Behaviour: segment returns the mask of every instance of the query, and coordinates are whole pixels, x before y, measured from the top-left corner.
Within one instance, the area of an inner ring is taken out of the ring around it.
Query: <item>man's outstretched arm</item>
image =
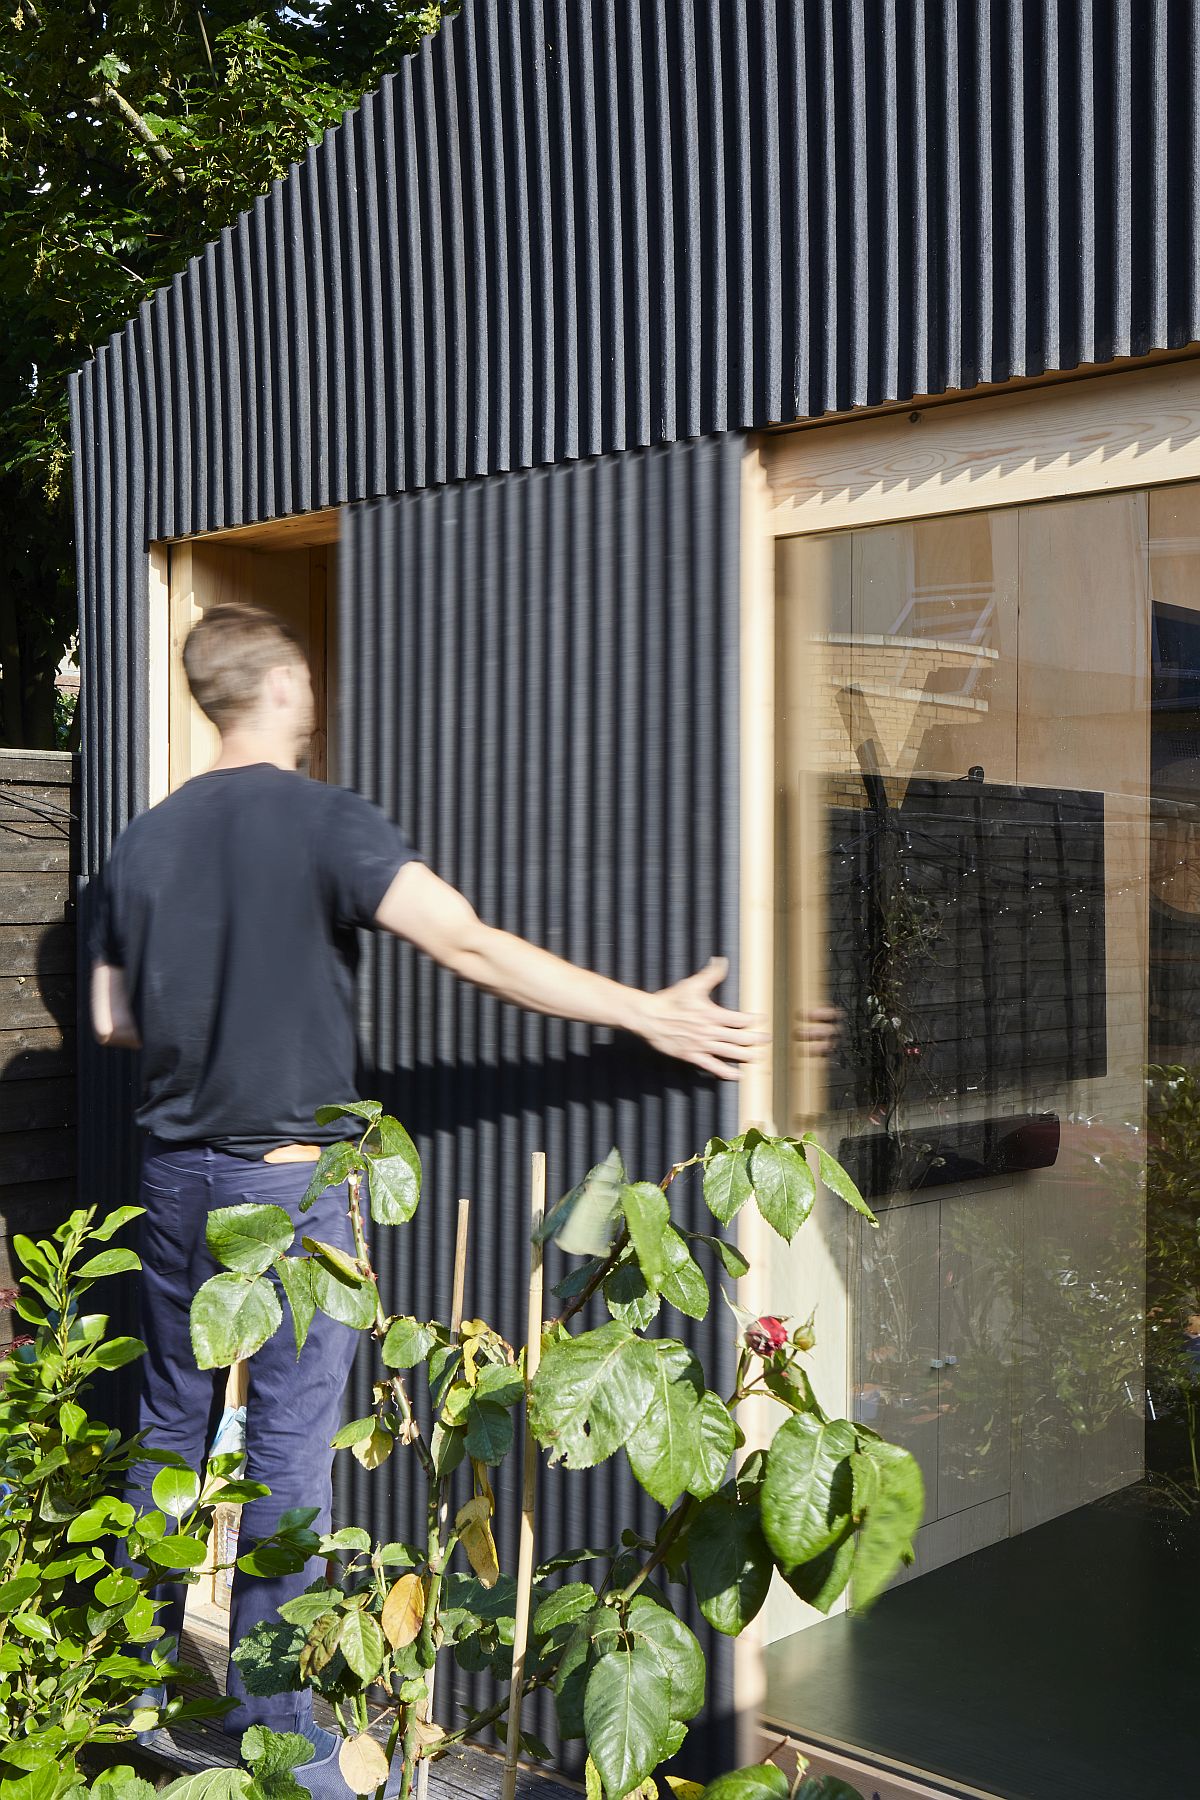
[[[512,934],[484,924],[464,896],[423,865],[413,861],[400,870],[375,914],[377,925],[411,942],[458,976],[499,997],[530,1010],[637,1033],[658,1050],[725,1079],[739,1079],[743,1065],[758,1058],[769,1037],[755,1017],[721,1007],[710,996],[728,972],[724,959],[713,959],[704,970],[655,993],[636,989],[579,967]]]
[[[94,1033],[99,1043],[106,1047],[137,1049],[142,1047],[129,1002],[123,968],[98,962],[93,968],[91,986],[91,1014]]]

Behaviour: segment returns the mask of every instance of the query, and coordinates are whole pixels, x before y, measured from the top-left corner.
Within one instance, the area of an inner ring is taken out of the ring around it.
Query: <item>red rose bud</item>
[[[788,1343],[788,1336],[784,1323],[777,1316],[762,1316],[746,1329],[744,1339],[747,1348],[759,1356],[768,1357]]]

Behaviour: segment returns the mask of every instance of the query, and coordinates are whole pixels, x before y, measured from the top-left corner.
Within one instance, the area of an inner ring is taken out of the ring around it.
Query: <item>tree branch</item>
[[[186,189],[189,185],[186,177],[176,164],[169,151],[156,136],[148,123],[110,81],[104,79],[100,96],[89,97],[87,104],[99,106],[107,102],[120,116],[139,140],[166,171],[170,179],[181,188]]]

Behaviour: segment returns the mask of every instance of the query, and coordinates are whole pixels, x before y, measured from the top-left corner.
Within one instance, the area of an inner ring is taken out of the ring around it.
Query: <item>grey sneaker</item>
[[[137,1732],[136,1741],[140,1748],[161,1754],[169,1747],[167,1732],[160,1726]],[[132,1703],[131,1714],[146,1708],[153,1708],[161,1712],[167,1701],[166,1686],[159,1685],[147,1689]]]
[[[341,1773],[338,1760],[342,1739],[314,1724],[306,1734],[314,1744],[314,1757],[310,1762],[292,1770],[294,1780],[313,1795],[315,1800],[353,1800],[353,1792]],[[392,1763],[385,1792],[388,1800],[393,1800],[399,1795],[402,1779],[402,1758],[397,1754]]]

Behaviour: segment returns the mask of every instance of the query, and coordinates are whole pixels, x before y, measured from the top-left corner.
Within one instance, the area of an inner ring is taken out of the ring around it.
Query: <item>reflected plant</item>
[[[1188,1445],[1187,1498],[1192,1507],[1200,1504],[1200,1148],[1200,1070],[1180,1065],[1152,1065],[1147,1072],[1147,1096],[1151,1130],[1148,1148],[1146,1384],[1157,1416],[1176,1414],[1184,1423]]]

